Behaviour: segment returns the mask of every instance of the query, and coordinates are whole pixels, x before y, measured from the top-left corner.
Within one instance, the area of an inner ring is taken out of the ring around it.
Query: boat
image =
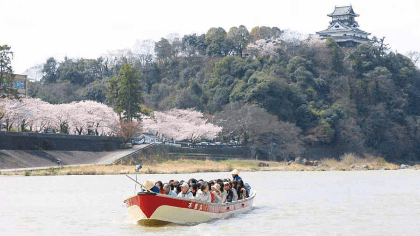
[[[185,199],[152,192],[140,192],[135,195],[128,197],[124,201],[128,209],[129,216],[129,220],[145,226],[154,226],[163,225],[171,223],[182,224],[196,224],[216,219],[225,218],[230,216],[233,214],[242,213],[251,209],[256,193],[255,191],[251,190],[250,196],[245,199],[223,204],[218,204],[205,202],[195,199]]]

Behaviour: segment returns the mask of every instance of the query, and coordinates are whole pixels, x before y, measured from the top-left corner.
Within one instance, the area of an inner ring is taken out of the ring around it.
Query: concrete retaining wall
[[[89,151],[93,152],[106,151],[110,151],[118,149],[123,142],[123,138],[99,136],[75,135],[49,134],[13,132],[0,131],[0,149],[7,150],[52,150],[75,151]]]
[[[207,158],[216,159],[239,158],[243,159],[247,159],[251,157],[251,151],[249,147],[223,147],[212,146],[200,148],[196,148],[180,147],[170,146],[161,144],[159,145],[152,145],[146,148],[145,148],[134,154],[121,159],[118,163],[121,164],[136,164],[144,162],[153,162],[158,161],[161,159],[169,159],[176,160],[180,158],[202,159],[204,160]]]

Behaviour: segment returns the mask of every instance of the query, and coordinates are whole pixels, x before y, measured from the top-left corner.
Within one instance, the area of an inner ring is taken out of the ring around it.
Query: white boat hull
[[[151,225],[166,223],[189,224],[194,224],[209,221],[215,219],[226,218],[233,214],[241,213],[252,209],[253,200],[255,196],[255,192],[252,192],[249,198],[231,203],[219,204],[208,203],[196,200],[187,200],[175,197],[170,197],[165,195],[150,193],[140,193],[135,196],[127,198],[124,202],[127,204],[129,215],[129,220],[140,224]]]

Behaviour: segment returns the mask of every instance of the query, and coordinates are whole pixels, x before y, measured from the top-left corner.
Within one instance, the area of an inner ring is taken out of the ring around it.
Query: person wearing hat
[[[242,179],[243,178],[239,177],[239,171],[235,169],[231,172],[231,173],[233,180],[236,180],[237,181]]]
[[[158,188],[155,184],[155,181],[151,180],[152,179],[147,179],[143,184],[142,189],[143,187],[142,192],[144,192],[148,190],[153,191],[151,192],[159,193],[159,186]]]
[[[183,198],[189,199],[193,198],[193,194],[189,191],[189,185],[185,182],[179,187],[181,187],[181,191],[178,195],[178,197]]]
[[[214,198],[212,202],[212,203],[216,203],[218,204],[222,203],[221,196],[220,187],[221,186],[217,183],[212,186],[212,192],[214,196]]]

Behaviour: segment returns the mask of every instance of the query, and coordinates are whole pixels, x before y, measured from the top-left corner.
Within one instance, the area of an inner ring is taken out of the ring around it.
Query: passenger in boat
[[[221,203],[225,203],[226,201],[227,196],[227,192],[224,188],[224,183],[222,182],[217,184],[221,185],[220,186],[220,193]]]
[[[164,194],[163,185],[161,181],[157,181],[155,184],[159,189],[159,193],[162,194]]]
[[[179,184],[173,184],[173,189],[172,189],[176,194],[180,193],[178,191],[178,187],[180,192]]]
[[[208,184],[208,189],[211,190],[212,190],[212,186],[214,185],[214,181],[212,180],[211,180],[207,182]]]
[[[182,198],[189,199],[193,198],[193,194],[189,191],[189,187],[187,183],[183,183],[181,186],[181,191],[178,195],[178,197]]]
[[[231,181],[231,188],[235,189],[236,191],[237,187],[237,182],[238,181],[235,180]]]
[[[247,191],[246,187],[245,187],[243,182],[242,179],[238,181],[237,182],[236,190],[238,195],[238,199],[244,199],[248,197]]]
[[[195,199],[200,200],[206,202],[211,202],[211,194],[208,188],[208,184],[205,182],[204,181],[200,188],[197,192]]]
[[[189,180],[188,183],[190,186],[191,186],[196,183],[197,183],[197,180],[193,178]]]
[[[233,180],[239,181],[238,180],[242,179],[243,178],[239,177],[239,170],[238,172],[235,168],[231,173]]]
[[[144,192],[148,190],[153,191],[151,192],[159,193],[159,189],[154,183],[156,182],[152,181],[154,180],[149,179],[145,180],[145,181],[143,185],[143,189],[142,192]]]
[[[193,197],[196,197],[196,194],[199,188],[199,185],[197,183],[193,183],[190,187],[190,191],[193,195]]]
[[[181,184],[176,184],[174,188],[176,193],[178,194],[181,193],[182,189],[181,191]]]
[[[170,185],[167,183],[166,182],[163,186],[164,194],[167,195],[175,197],[177,197],[177,195],[174,191],[170,189]]]
[[[216,203],[218,204],[222,203],[221,198],[220,185],[216,183],[216,184],[212,186],[212,188],[213,198],[212,203]]]
[[[225,182],[224,185],[224,189],[227,193],[226,202],[238,201],[236,200],[238,200],[238,196],[235,189],[230,187],[232,186],[227,182]],[[222,203],[224,203],[223,201]]]

